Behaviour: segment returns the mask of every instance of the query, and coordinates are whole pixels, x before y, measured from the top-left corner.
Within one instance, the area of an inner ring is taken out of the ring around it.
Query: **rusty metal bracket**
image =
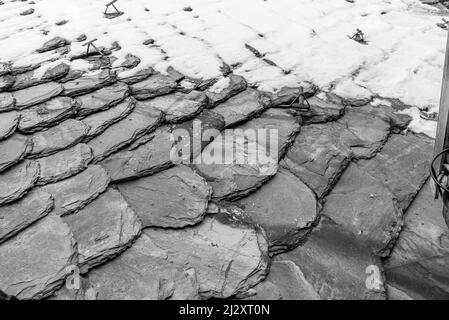
[[[283,104],[279,105],[279,107],[286,108],[293,108],[305,110],[310,110],[311,107],[309,103],[304,94],[304,90],[303,87],[299,87],[299,92],[297,96],[295,96],[293,100],[288,104]],[[305,101],[306,105],[304,103]],[[296,105],[294,104],[297,103]]]
[[[366,44],[367,43],[364,38],[364,34],[362,30],[357,28],[355,33],[352,36],[348,36],[348,38],[362,44]]]
[[[117,1],[118,0],[113,0],[105,5],[106,7],[104,13],[105,17],[109,19],[112,19],[117,17],[123,14],[123,12],[119,10],[118,9],[115,5],[115,4]],[[114,10],[115,8],[115,12],[108,12],[108,11],[111,6],[112,6]]]
[[[94,42],[98,40],[97,38],[94,39],[89,41],[83,44],[83,46],[87,46],[86,56],[88,56],[90,51],[89,51],[91,47],[99,54],[102,56],[105,55],[95,46]]]

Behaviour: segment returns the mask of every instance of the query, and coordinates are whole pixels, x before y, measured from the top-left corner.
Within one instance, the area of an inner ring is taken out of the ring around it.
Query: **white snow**
[[[118,0],[117,7],[125,13],[116,19],[105,19],[103,14],[107,0],[34,0],[34,5],[29,2],[4,0],[5,5],[0,5],[0,61],[12,61],[17,67],[52,59],[59,55],[54,52],[39,54],[35,52],[46,41],[58,35],[73,42],[80,34],[86,34],[88,39],[98,38],[97,46],[109,47],[116,40],[123,49],[112,54],[121,61],[129,52],[137,56],[143,61],[133,72],[151,66],[162,72],[169,66],[193,78],[220,78],[223,63],[232,66],[235,74],[239,74],[262,90],[275,91],[284,86],[298,86],[306,82],[315,84],[325,91],[332,91],[345,97],[359,98],[366,97],[385,100],[396,99],[414,107],[407,112],[415,117],[411,129],[433,136],[435,124],[419,118],[418,107],[428,107],[430,111],[437,111],[441,84],[446,37],[446,32],[435,25],[441,21],[441,15],[432,7],[423,5],[417,0],[357,0],[353,3],[341,0]],[[359,28],[364,32],[368,45],[360,44],[348,38]],[[72,42],[72,50],[68,57],[86,50],[82,43]],[[75,59],[73,67],[84,70],[89,66]],[[257,49],[263,57],[257,58],[244,44]],[[32,6],[36,11],[31,15],[23,16],[19,14]],[[154,39],[154,45],[142,45],[148,39]],[[54,23],[62,20],[69,22],[59,26]],[[183,11],[189,5],[193,11]]]
[[[230,83],[230,79],[227,77],[223,77],[221,78],[208,90],[214,93],[220,93],[228,87]]]
[[[409,126],[409,129],[415,132],[419,133],[423,133],[431,137],[434,137],[436,133],[437,126],[437,122],[433,121],[428,121],[421,118],[419,110],[416,108],[411,108],[396,112],[402,114],[406,114],[412,117],[413,119]]]

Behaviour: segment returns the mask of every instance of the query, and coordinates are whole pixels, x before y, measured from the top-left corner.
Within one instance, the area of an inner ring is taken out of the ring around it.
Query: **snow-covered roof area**
[[[438,106],[447,33],[436,25],[442,17],[435,8],[421,4],[418,0],[358,0],[351,3],[344,0],[168,0],[120,0],[115,4],[124,14],[114,19],[104,18],[105,1],[91,0],[35,0],[31,2],[5,1],[0,7],[0,61],[9,61],[17,65],[25,65],[50,53],[39,54],[35,51],[45,42],[57,36],[73,41],[82,33],[89,39],[98,38],[97,45],[107,47],[117,40],[123,49],[113,53],[118,59],[115,63],[120,64],[128,52],[138,56],[142,62],[133,72],[151,66],[162,72],[169,66],[190,77],[207,79],[221,77],[223,64],[231,66],[234,73],[244,76],[250,83],[258,86],[260,90],[275,91],[285,86],[294,86],[309,81],[325,91],[332,91],[343,97],[396,100],[411,108],[402,111],[415,117],[411,129],[433,136],[437,122],[420,119],[417,108],[428,107],[430,112],[438,111]],[[348,38],[358,29],[363,31],[367,44],[361,44]],[[86,50],[80,42],[72,42],[70,56]],[[29,15],[19,14],[31,8],[35,10]],[[149,39],[155,40],[153,44],[142,44]],[[83,68],[78,59],[74,61],[78,68]]]

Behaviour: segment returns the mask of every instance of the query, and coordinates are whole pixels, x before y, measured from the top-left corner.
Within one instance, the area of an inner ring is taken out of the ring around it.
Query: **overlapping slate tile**
[[[96,198],[106,189],[110,181],[110,179],[105,170],[100,165],[91,165],[85,170],[78,174],[64,180],[42,187],[53,196],[55,203],[54,213],[58,215],[67,215],[76,212],[84,207]]]
[[[248,89],[234,96],[223,103],[216,106],[213,110],[224,117],[227,128],[228,127],[238,124],[247,120],[263,112],[268,107],[270,102],[268,97],[260,93],[254,89]]]
[[[163,75],[159,74],[156,74],[151,76],[145,80],[131,85],[131,93],[136,99],[140,100],[144,100],[167,94],[172,92],[177,88],[177,83],[173,79],[168,76]]]
[[[401,229],[402,223],[402,211],[400,210],[394,195],[379,181],[367,173],[365,169],[353,163],[351,163],[327,198],[323,209],[323,213],[348,231],[353,233],[358,239],[372,249],[373,253],[383,256],[387,254],[392,242],[397,236]]]
[[[14,97],[11,93],[0,93],[0,112],[14,110],[15,108],[16,99]]]
[[[345,129],[340,131],[340,139],[352,149],[355,158],[371,158],[380,150],[382,146],[388,138],[391,128],[389,120],[383,118],[365,111],[364,107],[359,108],[353,108],[346,111],[345,116],[336,121]]]
[[[170,156],[173,144],[171,137],[171,126],[163,126],[135,141],[135,143],[143,143],[133,148],[133,150],[124,149],[112,154],[100,162],[108,172],[113,182],[121,182],[138,177],[152,174],[170,167],[174,165]],[[139,141],[145,139],[144,142]]]
[[[299,179],[289,172],[285,170],[280,170],[270,181],[265,184],[258,190],[246,197],[231,204],[239,209],[240,215],[235,215],[234,219],[241,220],[253,224],[259,225],[265,230],[270,248],[270,253],[273,254],[291,249],[303,242],[308,234],[311,230],[318,217],[317,203],[313,194]]]
[[[130,69],[137,67],[140,64],[141,60],[140,58],[132,54],[127,54],[124,58],[124,60],[120,65],[121,68],[125,68]]]
[[[406,210],[411,202],[426,180],[429,175],[431,156],[433,149],[434,142],[430,139],[422,135],[415,135],[411,133],[405,135],[392,135],[381,151],[374,158],[369,161],[359,161],[360,168],[381,182],[393,193],[401,209]]]
[[[293,173],[311,188],[316,194],[320,198],[326,195],[332,188],[348,164],[352,156],[352,150],[339,139],[339,134],[344,128],[337,124],[330,123],[326,124],[315,124],[306,126],[302,128],[300,133],[282,161],[281,165]]]
[[[134,109],[136,105],[135,99],[130,98],[107,110],[90,115],[82,120],[82,122],[89,126],[89,130],[86,136],[85,141],[91,140],[91,139],[105,131],[108,127],[128,116]]]
[[[390,285],[388,293],[390,299],[398,299],[392,295],[391,289],[398,290],[410,298],[417,299],[447,300],[449,296],[448,286],[449,272],[447,267],[449,260],[449,234],[442,215],[443,206],[441,199],[434,199],[433,181],[429,180],[412,203],[405,216],[403,229],[390,256],[385,264],[385,272],[387,281]]]
[[[50,82],[20,90],[12,92],[12,94],[15,100],[15,108],[21,110],[32,106],[49,100],[59,95],[63,91],[63,87],[59,84],[55,82]]]
[[[53,200],[50,194],[38,188],[34,189],[20,200],[6,205],[0,206],[0,243],[4,242],[38,220],[47,215],[53,209]]]
[[[118,80],[128,84],[129,85],[137,83],[142,81],[148,78],[156,73],[154,69],[150,67],[148,67],[137,71],[131,70],[127,70],[120,72],[117,73]]]
[[[135,141],[128,149],[117,152],[104,159],[101,163],[106,169],[114,182],[119,182],[128,180],[132,178],[148,175],[158,172],[184,160],[189,163],[191,159],[196,158],[204,147],[209,143],[210,139],[216,137],[224,127],[224,122],[221,116],[213,112],[205,110],[195,120],[175,125],[165,125],[146,135]],[[176,143],[172,137],[177,129],[182,129],[185,135],[181,141]],[[173,150],[181,150],[183,151],[180,157],[173,157]],[[203,142],[203,137],[207,138]]]
[[[60,48],[70,44],[70,43],[68,40],[58,36],[51,39],[46,42],[38,49],[36,51],[40,53],[46,52]]]
[[[214,86],[207,91],[206,94],[208,98],[210,106],[214,107],[223,102],[227,100],[233,96],[243,91],[247,88],[247,82],[243,77],[236,75],[231,74],[228,78],[225,78],[221,81],[226,81],[226,85]]]
[[[374,253],[383,256],[388,254],[401,229],[403,212],[408,206],[428,177],[432,145],[431,140],[409,134],[407,135],[393,135],[386,144],[380,153],[374,158],[353,163],[348,167],[335,187],[326,199],[326,203],[323,210],[323,214],[328,216],[334,221],[351,232],[373,249]]]
[[[160,248],[146,235],[142,235],[129,249],[113,260],[90,271],[84,281],[81,289],[74,294],[72,290],[63,289],[57,292],[55,299],[73,299],[86,300],[90,299],[107,300],[199,300],[199,285],[195,269],[187,265],[174,264],[167,260],[167,252]]]
[[[27,137],[23,135],[16,133],[4,141],[0,141],[0,173],[18,162],[24,158],[32,149],[32,141]]]
[[[306,243],[289,252],[277,256],[275,261],[289,260],[296,264],[304,275],[305,280],[311,284],[322,299],[353,299],[357,300],[364,299],[385,299],[385,291],[383,285],[382,271],[379,259],[372,257],[370,250],[354,236],[328,219],[323,217],[318,227],[313,230]]]
[[[52,215],[47,216],[20,233],[15,237],[0,245],[0,286],[0,290],[10,295],[15,296],[20,299],[41,299],[50,295],[60,287],[65,279],[70,273],[70,267],[75,261],[75,243],[69,228],[59,217]]]
[[[131,248],[110,262],[90,271],[87,277],[82,296],[85,299],[92,295],[97,299],[103,300],[110,299],[181,299],[186,300],[202,298],[227,298],[246,291],[262,280],[267,272],[268,263],[266,242],[261,233],[250,227],[228,225],[214,218],[208,218],[198,226],[179,230],[161,229],[147,229]],[[62,291],[61,298],[67,295]]]
[[[19,74],[15,78],[14,85],[9,89],[13,91],[19,90],[38,85],[58,79],[63,77],[69,72],[70,68],[65,62],[61,62],[52,63],[48,64],[31,71]]]
[[[77,244],[78,258],[78,264],[81,273],[85,273],[92,268],[114,257],[131,245],[132,241],[140,234],[141,226],[139,219],[120,193],[114,189],[108,189],[95,200],[77,213],[63,218],[63,220],[69,227],[72,231]]]
[[[253,228],[241,226],[232,226],[213,218],[206,218],[202,223],[192,228],[186,228],[178,230],[160,229],[145,229],[144,234],[152,245],[147,244],[158,257],[165,257],[166,262],[173,266],[188,267],[195,269],[201,297],[206,298],[227,298],[247,290],[262,280],[267,272],[267,243],[261,234]]]
[[[25,109],[20,112],[20,120],[18,128],[21,132],[28,133],[36,132],[55,125],[66,119],[74,116],[77,112],[79,108],[79,103],[72,99],[67,97],[58,97],[41,104]]]
[[[210,196],[211,190],[202,177],[198,175],[188,167],[183,165],[179,165],[151,176],[119,184],[118,187],[120,191],[135,211],[145,227],[181,228],[187,226],[199,223],[204,217]]]
[[[162,120],[162,113],[156,109],[147,108],[144,104],[138,103],[137,104],[131,114],[119,122],[114,124],[106,129],[103,133],[89,141],[88,144],[92,148],[95,162],[101,161],[109,155],[137,139],[144,134],[153,130]]]
[[[8,111],[10,112],[5,112],[0,114],[0,141],[6,138],[12,134],[13,134],[17,127],[19,122],[20,116],[19,112],[13,111]]]
[[[0,173],[0,205],[12,202],[19,199],[29,191],[35,184],[38,178],[39,174],[39,164],[35,161],[31,161],[27,160],[20,163],[7,170],[4,172]]]
[[[129,89],[127,85],[121,82],[119,82],[112,85],[98,90],[92,93],[77,97],[77,99],[81,104],[78,116],[83,117],[96,112],[106,110],[124,100],[129,94]]]
[[[85,75],[80,78],[63,83],[64,95],[72,97],[77,96],[89,93],[101,88],[112,84],[116,81],[116,77],[115,73],[107,69]]]
[[[390,124],[390,130],[395,133],[400,133],[407,128],[412,119],[412,117],[406,114],[402,114],[396,113],[393,107],[386,105],[378,104],[380,105],[367,105],[360,108],[355,108],[360,112],[374,116],[379,118]]]
[[[40,166],[40,172],[37,184],[40,185],[57,182],[80,172],[87,168],[93,157],[90,147],[85,144],[77,144],[75,146],[52,155],[37,159]]]
[[[50,128],[44,131],[37,132],[32,135],[33,146],[33,150],[31,154],[32,157],[43,157],[72,146],[78,143],[85,137],[89,130],[87,125],[80,121],[72,119],[69,119],[56,126]]]
[[[208,184],[212,186],[213,190],[212,198],[218,200],[230,200],[240,198],[250,193],[258,188],[266,181],[277,172],[278,166],[278,158],[271,153],[267,153],[265,146],[250,138],[244,135],[240,135],[233,131],[225,132],[219,136],[204,149],[200,157],[195,160],[195,168],[206,180]]]
[[[154,98],[151,100],[140,102],[149,108],[157,109],[164,113],[164,117],[167,122],[171,122],[173,123],[187,120],[199,114],[206,105],[206,96],[204,93],[197,91],[193,91],[187,94],[181,93],[175,93]]]

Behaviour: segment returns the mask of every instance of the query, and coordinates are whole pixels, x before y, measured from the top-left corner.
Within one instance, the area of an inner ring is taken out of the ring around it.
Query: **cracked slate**
[[[370,250],[366,247],[355,237],[328,219],[323,217],[318,227],[313,230],[310,236],[305,244],[289,252],[280,255],[275,258],[275,261],[279,261],[290,260],[298,266],[305,278],[315,289],[322,299],[330,299],[334,300],[343,299],[385,299],[385,294],[382,283],[383,279],[379,279],[379,288],[367,289],[366,282],[368,275],[366,271],[369,266],[376,266],[380,269],[380,260],[372,257]]]
[[[128,98],[123,102],[104,111],[92,114],[81,120],[84,123],[89,126],[89,130],[85,138],[85,141],[88,141],[105,131],[108,127],[128,116],[134,109],[136,105],[136,101],[132,98]]]
[[[182,228],[186,226],[197,224],[203,220],[211,193],[211,189],[206,183],[203,178],[195,173],[188,166],[180,165],[150,176],[119,184],[118,188],[142,221],[143,227]]]
[[[27,137],[18,133],[16,133],[4,141],[0,141],[0,173],[20,161],[31,152],[32,148],[32,141]]]
[[[37,159],[40,166],[40,171],[39,178],[36,185],[42,185],[59,181],[69,177],[82,171],[87,168],[93,157],[90,147],[85,144],[78,144],[73,147],[62,151],[53,155]]]
[[[72,99],[67,97],[58,97],[41,104],[25,109],[20,112],[20,119],[18,128],[21,132],[30,133],[38,131],[56,125],[62,121],[73,116],[77,113],[79,107],[79,103]]]
[[[151,108],[147,108],[145,104],[137,103],[132,113],[121,121],[110,126],[105,131],[88,142],[88,144],[92,149],[94,156],[94,161],[97,162],[103,160],[109,155],[115,152],[134,141],[146,133],[150,132],[162,121],[162,113],[159,111]]]
[[[433,181],[429,179],[411,205],[405,216],[403,229],[390,256],[385,263],[385,272],[388,283],[394,288],[414,299],[448,300],[449,296],[449,274],[447,266],[449,259],[449,234],[442,215],[443,206],[441,199],[434,199]]]
[[[33,157],[43,157],[72,146],[78,143],[85,137],[89,130],[87,125],[80,121],[72,119],[69,119],[56,126],[50,128],[44,131],[37,132],[32,135],[33,149],[31,155]]]
[[[242,214],[234,217],[234,219],[261,226],[266,232],[270,250],[270,254],[274,254],[295,248],[299,244],[303,242],[308,234],[311,230],[317,218],[317,202],[312,192],[299,179],[289,172],[281,169],[277,173],[270,181],[263,185],[260,189],[246,197],[232,204],[241,210]]]
[[[67,215],[76,212],[84,207],[100,195],[107,187],[110,181],[110,179],[103,167],[96,165],[91,165],[85,170],[64,180],[42,187],[53,196],[55,201],[55,206],[53,213],[57,215]]]
[[[336,122],[344,128],[340,132],[340,139],[352,149],[355,158],[371,158],[380,150],[390,134],[391,127],[389,122],[376,115],[366,112],[366,108],[370,106],[347,109],[345,115]]]
[[[213,111],[223,116],[225,121],[226,127],[229,127],[238,124],[255,116],[261,113],[269,107],[269,98],[263,94],[254,89],[248,89],[232,97],[223,103],[215,107]]]
[[[254,296],[250,297],[250,300],[254,299],[261,300],[320,300],[321,298],[310,283],[305,278],[301,270],[294,262],[287,260],[273,261],[270,267],[270,272],[265,280],[253,288]]]
[[[267,273],[268,262],[266,241],[260,232],[250,227],[232,227],[214,218],[206,218],[202,223],[194,227],[176,230],[152,229],[145,229],[144,234],[153,245],[149,246],[158,257],[165,257],[166,262],[173,266],[195,269],[199,286],[199,293],[202,298],[227,298],[247,290],[261,281]]]
[[[20,90],[12,92],[12,94],[15,99],[15,108],[21,110],[32,106],[49,100],[59,95],[63,91],[63,87],[58,83],[53,82],[50,82]]]
[[[285,157],[281,162],[281,166],[286,168],[298,177],[315,192],[318,198],[321,198],[327,194],[338,180],[343,171],[347,166],[352,156],[352,152],[350,148],[343,143],[339,138],[339,134],[343,128],[335,124],[332,123],[328,124],[315,124],[306,126],[302,128],[300,133],[287,153]]]
[[[359,161],[360,168],[383,183],[394,195],[401,209],[405,211],[426,180],[429,175],[430,167],[431,155],[433,151],[433,140],[424,136],[410,133],[405,135],[392,135],[381,151],[374,158],[369,161]]]
[[[167,94],[172,92],[177,88],[177,83],[171,78],[167,76],[159,74],[155,74],[146,79],[141,82],[135,83],[130,86],[132,95],[138,100],[144,100]]]
[[[0,114],[0,141],[6,138],[12,134],[13,134],[17,127],[19,122],[20,116],[19,112],[13,111],[8,111],[10,112],[5,112]]]
[[[227,298],[246,291],[262,280],[267,272],[268,264],[265,239],[262,234],[253,228],[247,227],[232,227],[214,218],[207,218],[204,222],[192,228],[177,229],[146,229],[142,235],[131,248],[110,262],[92,270],[88,273],[86,286],[94,291],[98,300],[123,299],[170,299],[181,300],[216,298]],[[67,292],[61,292],[61,299],[65,296]],[[86,299],[86,290],[81,296]]]
[[[38,178],[39,174],[39,164],[35,161],[31,161],[27,160],[20,163],[14,166],[10,169],[5,172],[0,173],[0,205],[12,202],[19,199],[29,191],[35,184]]]
[[[159,110],[163,112],[165,121],[172,123],[181,122],[189,119],[199,114],[206,105],[206,96],[204,93],[197,91],[193,91],[187,94],[179,93],[179,92],[162,96],[146,101],[139,102],[149,108]]]
[[[0,245],[0,279],[0,290],[10,295],[15,296],[20,299],[41,299],[50,295],[60,287],[66,277],[70,272],[68,267],[74,263],[75,259],[75,242],[67,225],[63,223],[59,217],[53,215],[49,215],[31,226],[8,241]]]
[[[128,148],[111,155],[102,161],[101,163],[106,169],[114,182],[119,182],[142,176],[153,174],[170,167],[181,161],[196,158],[209,141],[203,141],[202,137],[209,134],[209,138],[215,138],[224,127],[224,122],[221,116],[205,109],[195,120],[175,125],[166,125],[159,128],[149,134],[143,136]],[[177,129],[184,129],[189,135],[189,137],[183,137],[182,141],[175,145],[171,138],[172,133]],[[174,145],[178,149],[184,152],[180,159],[175,159],[171,156]],[[198,141],[202,142],[199,146],[195,145],[194,141]]]
[[[64,95],[72,97],[82,95],[89,93],[106,86],[113,84],[116,80],[116,75],[113,71],[107,70],[103,70],[85,75],[80,78],[63,83]]]
[[[272,176],[276,174],[278,167],[278,159],[271,154],[267,154],[265,147],[256,141],[238,133],[233,131],[225,133],[220,135],[204,149],[200,156],[201,158],[195,159],[195,168],[206,180],[213,189],[212,199],[217,200],[231,200],[240,198],[252,192],[258,188]]]
[[[77,242],[78,260],[78,265],[81,273],[85,273],[92,268],[114,257],[131,245],[133,240],[140,234],[141,226],[139,219],[119,191],[110,188],[103,193],[99,197],[75,214],[63,217],[63,221],[67,224],[73,233],[74,237]]]
[[[0,244],[18,233],[46,215],[53,209],[53,200],[50,194],[39,188],[38,189],[34,189],[24,197],[18,201],[0,207]]]
[[[106,110],[124,100],[129,94],[129,88],[125,83],[119,82],[112,85],[98,90],[92,93],[81,96],[75,98],[81,103],[80,109],[77,115],[83,117],[96,112]]]

